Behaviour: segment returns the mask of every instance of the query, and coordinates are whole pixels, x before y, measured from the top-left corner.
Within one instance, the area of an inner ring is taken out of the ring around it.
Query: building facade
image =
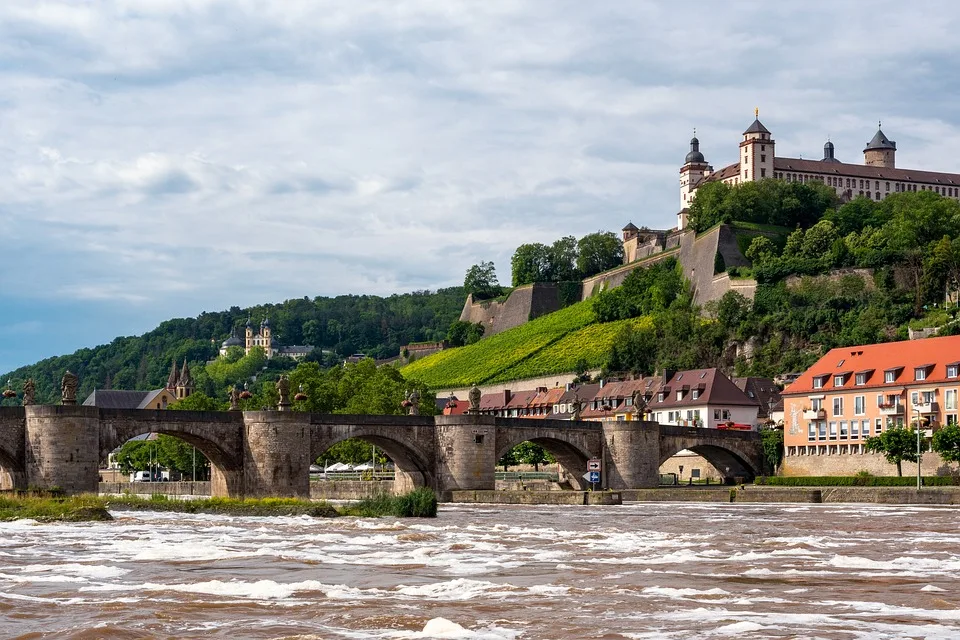
[[[947,197],[960,199],[960,174],[904,169],[896,167],[896,142],[889,140],[880,127],[863,149],[864,164],[843,163],[836,158],[834,144],[828,140],[824,145],[823,159],[813,160],[775,156],[776,143],[771,132],[759,121],[757,111],[755,120],[744,132],[739,147],[738,161],[715,171],[700,150],[700,143],[695,135],[690,142],[690,149],[680,170],[680,211],[678,215],[678,229],[687,227],[687,213],[699,187],[712,181],[721,181],[731,185],[771,178],[794,182],[820,182],[833,188],[843,201],[862,196],[879,201],[894,193],[929,190]]]
[[[289,357],[295,360],[300,360],[311,352],[315,348],[310,345],[300,345],[282,346],[276,343],[268,318],[264,318],[256,331],[251,319],[248,320],[244,329],[244,339],[239,338],[235,332],[222,343],[219,350],[220,356],[225,356],[230,349],[236,347],[243,348],[246,356],[255,346],[263,349],[268,359],[277,356]]]
[[[920,424],[929,441],[929,433],[941,425],[957,423],[960,388],[960,335],[833,349],[783,391],[784,413],[784,444],[786,457],[863,455],[865,438],[881,434],[885,429]]]

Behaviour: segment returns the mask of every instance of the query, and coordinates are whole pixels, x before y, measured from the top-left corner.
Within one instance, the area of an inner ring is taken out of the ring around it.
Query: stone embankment
[[[924,487],[919,492],[913,487],[762,487],[752,485],[742,487],[688,488],[670,488],[627,490],[619,491],[625,501],[660,502],[727,502],[750,503],[848,503],[960,505],[960,487]]]
[[[450,491],[450,502],[457,503],[514,504],[537,505],[617,505],[622,504],[622,492],[600,491],[596,492],[582,491],[505,491],[474,490],[470,491]]]

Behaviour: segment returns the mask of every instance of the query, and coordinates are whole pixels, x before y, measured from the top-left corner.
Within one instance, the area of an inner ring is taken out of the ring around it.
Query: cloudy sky
[[[727,3],[401,0],[352,2],[145,0],[103,2],[11,0],[0,4],[0,371],[150,329],[163,319],[295,297],[352,293],[385,294],[457,284],[471,263],[494,259],[502,281],[509,281],[509,257],[517,244],[622,227],[627,222],[670,228],[678,208],[678,169],[695,126],[707,159],[718,168],[735,160],[740,132],[750,124],[755,105],[776,139],[778,155],[819,158],[829,135],[841,160],[859,162],[878,121],[898,146],[898,166],[960,172],[960,74],[960,5],[952,1],[731,2]]]

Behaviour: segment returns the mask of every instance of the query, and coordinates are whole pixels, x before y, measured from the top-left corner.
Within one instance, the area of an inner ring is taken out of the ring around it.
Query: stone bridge
[[[613,490],[652,487],[658,485],[660,464],[683,448],[697,452],[728,476],[751,478],[762,472],[762,450],[758,434],[661,425],[651,422],[581,422],[477,416],[386,416],[317,414],[269,411],[245,412],[201,412],[158,410],[119,410],[80,406],[33,406],[0,408],[0,467],[5,488],[61,488],[71,493],[97,491],[99,472],[110,452],[132,438],[149,432],[172,435],[194,446],[211,461],[211,494],[217,496],[309,496],[309,466],[334,444],[349,438],[359,438],[378,446],[396,463],[395,492],[422,486],[433,488],[443,498],[454,490],[489,490],[495,488],[495,462],[514,446],[527,440],[538,444],[551,453],[567,472],[566,482],[579,489],[588,458],[603,460],[602,486]]]

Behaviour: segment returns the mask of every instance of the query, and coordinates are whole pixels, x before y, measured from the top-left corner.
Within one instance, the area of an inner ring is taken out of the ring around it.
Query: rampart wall
[[[560,309],[560,298],[558,285],[551,283],[537,283],[519,287],[513,290],[506,300],[501,301],[495,300],[474,302],[472,295],[468,295],[460,317],[461,322],[480,323],[484,326],[484,336],[490,336],[523,324],[528,321]]]

